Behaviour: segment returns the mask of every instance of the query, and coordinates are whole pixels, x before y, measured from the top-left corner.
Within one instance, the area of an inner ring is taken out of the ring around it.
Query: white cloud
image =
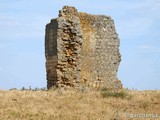
[[[10,27],[8,26],[12,27],[10,26],[16,26],[20,24],[13,18],[8,16],[1,16],[0,19],[0,26],[3,27]]]
[[[159,2],[156,0],[144,0],[140,1],[126,1],[114,3],[115,2],[111,3],[114,4],[107,8],[111,10],[109,11],[114,11],[116,12],[112,13],[115,18],[115,22],[117,30],[120,35],[120,37],[125,38],[129,40],[132,39],[139,38],[142,36],[150,34],[152,32],[150,27],[157,26],[158,23],[156,22],[160,20],[160,16],[158,11],[160,11],[160,2]],[[157,29],[156,31],[158,31]]]
[[[8,44],[0,43],[0,49],[8,47]]]
[[[24,19],[22,14],[22,17],[21,15],[16,18],[13,18],[13,16],[1,16],[0,19],[0,28],[1,26],[0,33],[0,37],[3,38],[12,38],[10,39],[17,38],[35,38],[33,39],[43,37],[45,33],[45,25],[50,21],[51,17],[43,15],[38,15],[34,17],[33,16],[31,21],[29,18],[29,16],[25,18]],[[4,47],[4,45],[0,45],[0,48]],[[19,18],[21,17],[21,19]]]
[[[151,52],[158,53],[156,52],[160,53],[160,48],[156,46],[148,45],[142,45],[138,46],[139,53],[140,52]]]
[[[119,33],[121,37],[129,39],[133,39],[140,36],[148,34],[149,30],[150,30],[149,28],[153,25],[153,21],[151,19],[147,18],[137,18],[139,17],[132,19],[122,20],[118,21],[117,26],[118,33]]]
[[[41,32],[45,30],[45,25],[51,21],[49,20],[53,19],[49,16],[35,16],[37,17],[33,18],[33,21],[25,25],[25,27],[30,28],[28,29],[33,29],[33,30]]]
[[[153,46],[149,45],[142,45],[138,47],[141,49],[150,49],[155,48]]]

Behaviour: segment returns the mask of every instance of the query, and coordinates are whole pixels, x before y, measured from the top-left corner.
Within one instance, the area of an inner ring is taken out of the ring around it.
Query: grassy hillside
[[[160,114],[160,91],[123,91],[118,93],[110,92],[106,90],[101,90],[101,91],[85,93],[73,91],[64,91],[62,92],[57,90],[47,91],[23,91],[14,90],[10,91],[0,91],[0,120],[132,120],[134,117],[134,120],[144,120],[148,119],[149,120],[155,117],[155,120],[160,120],[157,115]],[[148,117],[149,118],[143,118]]]

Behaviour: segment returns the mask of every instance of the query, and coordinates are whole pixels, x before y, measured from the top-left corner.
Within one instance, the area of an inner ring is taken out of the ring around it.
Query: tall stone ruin
[[[93,88],[105,87],[110,88],[121,88],[122,86],[121,82],[117,78],[117,73],[119,65],[121,60],[121,56],[119,52],[120,41],[116,32],[114,22],[110,16],[100,15],[95,15],[79,12],[74,7],[64,6],[62,10],[59,11],[59,17],[55,19],[52,19],[50,23],[46,25],[45,42],[46,71],[47,73],[47,87],[48,89],[55,86],[58,87],[65,87],[67,86],[75,88],[82,86]]]

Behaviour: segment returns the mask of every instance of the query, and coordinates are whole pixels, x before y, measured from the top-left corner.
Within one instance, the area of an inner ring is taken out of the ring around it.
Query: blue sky
[[[119,68],[118,77],[122,82],[125,88],[142,90],[155,89],[160,89],[160,39],[160,1],[158,0],[103,0],[99,1],[95,0],[50,0],[46,1],[42,0],[0,0],[0,53],[1,57],[0,62],[0,89],[19,88],[32,86],[33,87],[46,87],[45,59],[44,52],[44,44],[45,26],[52,18],[56,18],[58,15],[58,11],[65,5],[75,6],[79,11],[81,11],[93,14],[102,14],[111,16],[114,19],[117,32],[121,41],[120,51],[122,56],[122,61]]]

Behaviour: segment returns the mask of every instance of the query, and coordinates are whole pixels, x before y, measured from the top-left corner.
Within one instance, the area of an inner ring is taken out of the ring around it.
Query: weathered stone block
[[[45,44],[46,67],[47,75],[47,87],[50,88],[54,86],[69,86],[77,88],[77,86],[85,85],[92,88],[97,86],[99,87],[104,86],[108,88],[121,88],[122,86],[121,82],[117,78],[117,74],[118,68],[121,58],[119,51],[119,47],[120,43],[119,40],[118,35],[115,30],[114,22],[110,16],[98,15],[93,15],[85,13],[79,12],[74,7],[64,6],[62,10],[59,11],[59,17],[55,19],[52,19],[50,23],[46,25]]]

